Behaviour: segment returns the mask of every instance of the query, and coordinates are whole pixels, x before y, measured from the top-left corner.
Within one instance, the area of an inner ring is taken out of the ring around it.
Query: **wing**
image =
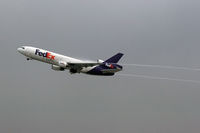
[[[90,67],[102,64],[103,63],[66,63],[71,67]]]
[[[103,64],[104,63],[67,63],[70,69],[72,69],[78,72],[79,73],[82,69],[84,67],[91,67]]]

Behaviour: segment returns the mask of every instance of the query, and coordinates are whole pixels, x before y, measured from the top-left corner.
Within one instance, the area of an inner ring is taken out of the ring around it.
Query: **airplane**
[[[51,68],[56,71],[60,71],[69,70],[70,73],[73,74],[78,73],[82,73],[92,75],[111,76],[112,76],[117,72],[122,71],[123,68],[124,67],[116,63],[118,63],[118,62],[124,54],[120,53],[117,54],[113,56],[105,61],[98,59],[97,62],[93,62],[85,61],[66,56],[49,51],[42,49],[34,47],[28,46],[22,46],[18,48],[17,47],[17,51],[23,55],[28,59],[26,60],[35,60],[50,64],[51,64]]]

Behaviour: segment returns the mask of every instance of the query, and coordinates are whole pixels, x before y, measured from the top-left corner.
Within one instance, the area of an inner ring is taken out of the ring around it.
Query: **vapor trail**
[[[168,69],[186,70],[193,71],[200,71],[200,68],[193,68],[183,67],[169,66],[155,65],[150,65],[136,64],[122,64],[120,65],[129,66],[143,67],[161,68]]]
[[[157,77],[145,75],[130,74],[116,74],[120,76],[131,77],[144,78],[148,79],[163,80],[176,81],[183,82],[187,82],[200,84],[200,81],[194,80],[179,79],[173,78],[158,77]]]

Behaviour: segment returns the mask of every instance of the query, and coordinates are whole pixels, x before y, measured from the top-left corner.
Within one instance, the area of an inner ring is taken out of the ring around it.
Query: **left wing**
[[[71,67],[90,67],[103,64],[104,63],[66,63]]]
[[[94,66],[104,64],[102,63],[67,63],[70,69],[77,70],[75,71],[80,72],[81,71],[83,67],[93,67]]]

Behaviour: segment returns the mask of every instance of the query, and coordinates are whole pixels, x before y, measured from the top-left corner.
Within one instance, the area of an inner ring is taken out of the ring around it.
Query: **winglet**
[[[113,56],[104,62],[107,63],[118,63],[118,62],[124,54],[123,53],[119,53]]]

